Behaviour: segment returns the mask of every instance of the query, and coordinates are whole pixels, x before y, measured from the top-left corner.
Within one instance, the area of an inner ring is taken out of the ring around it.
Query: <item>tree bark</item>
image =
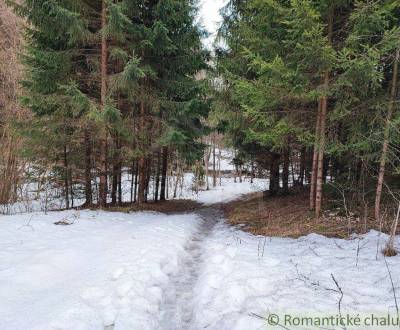
[[[206,186],[206,190],[209,190],[209,160],[211,151],[210,149],[210,153],[208,148],[206,148],[204,152],[204,158],[205,172]]]
[[[301,187],[303,187],[304,183],[306,167],[307,151],[307,150],[304,146],[301,151],[300,160],[300,167],[298,181],[298,185]]]
[[[146,180],[147,174],[145,162],[145,158],[141,156],[138,163],[138,174],[139,178],[138,183],[138,187],[137,202],[140,204],[145,203],[146,199]]]
[[[68,147],[64,146],[63,154],[64,164],[64,186],[65,194],[64,192],[65,198],[65,203],[66,209],[69,209],[70,206],[69,201],[70,203],[69,196],[69,174],[68,159],[67,148]]]
[[[101,46],[101,109],[103,112],[106,103],[107,87],[107,74],[108,52],[108,48],[107,39],[104,30],[106,28],[107,20],[107,7],[106,0],[102,0],[101,27],[102,29]],[[106,207],[107,199],[107,159],[106,148],[107,140],[106,136],[100,139],[100,174],[99,197],[99,207]]]
[[[317,176],[316,187],[315,210],[315,214],[316,218],[319,218],[321,213],[322,201],[323,174],[324,160],[325,145],[326,135],[326,123],[328,102],[328,98],[327,94],[329,87],[330,72],[327,69],[324,76],[324,86],[323,84],[324,94],[322,98],[321,97],[320,134],[318,154],[318,163]],[[335,10],[331,9],[328,16],[328,41],[331,45],[332,42],[333,26],[333,19],[334,11]]]
[[[254,161],[252,158],[251,163],[251,179],[250,181],[252,185],[254,183],[255,175]]]
[[[216,141],[215,132],[213,135],[213,187],[215,188],[217,184],[217,180],[216,165]]]
[[[85,205],[91,205],[93,201],[92,192],[92,187],[91,166],[91,147],[90,134],[89,132],[86,128],[84,134],[85,156]]]
[[[138,173],[139,169],[138,168],[138,162],[136,162],[135,172],[135,176],[134,191],[134,201],[136,204],[137,200],[138,183]]]
[[[162,162],[161,179],[160,201],[165,201],[166,199],[166,190],[168,162],[168,149],[167,147],[163,147],[162,150]]]
[[[120,203],[121,196],[120,195],[121,186],[120,183],[121,171],[121,167],[120,142],[118,134],[117,134],[114,139],[113,161],[112,185],[112,194],[111,192],[112,200],[112,205],[116,205],[117,203],[117,193],[118,195],[118,202]]]
[[[382,190],[384,181],[386,163],[388,154],[390,131],[390,127],[395,105],[397,93],[398,71],[398,66],[400,54],[400,49],[397,49],[393,66],[392,87],[391,85],[390,100],[388,106],[388,110],[385,127],[384,135],[384,139],[383,143],[379,169],[378,180],[376,192],[375,205],[375,219],[378,220],[380,219],[380,214]]]
[[[384,254],[387,256],[392,256],[397,255],[397,253],[395,249],[395,245],[397,229],[399,224],[400,210],[400,203],[399,203],[395,220],[392,226],[391,234],[384,250]]]
[[[318,157],[318,164],[316,186],[315,209],[315,213],[316,219],[320,217],[322,202],[323,173],[324,163],[324,158],[326,126],[327,106],[327,97],[326,95],[322,98],[321,111],[320,138],[319,144]],[[329,72],[326,72],[324,80],[324,87],[325,93],[328,89],[329,85]]]
[[[147,204],[150,191],[150,187],[151,171],[151,165],[152,161],[151,157],[146,157],[146,163],[145,161],[146,167],[146,174],[145,191],[145,201]]]
[[[290,151],[289,147],[285,149],[283,155],[283,168],[282,177],[283,187],[282,185],[283,190],[282,191],[284,195],[287,195],[289,192],[289,175],[290,155]]]
[[[112,177],[111,197],[111,203],[114,207],[116,205],[117,199],[117,194],[118,180],[117,165],[115,164],[114,163]]]
[[[141,149],[142,154],[139,159],[138,164],[139,184],[138,191],[138,195],[137,202],[140,204],[145,203],[146,199],[146,180],[147,176],[146,165],[146,159],[144,153],[145,153],[143,140],[141,144],[142,151]],[[140,130],[141,134],[144,134],[145,128],[144,121],[145,111],[145,107],[143,101],[141,101],[140,108]]]
[[[315,208],[316,183],[317,179],[318,157],[318,153],[320,140],[320,136],[321,114],[321,99],[318,103],[317,119],[316,123],[315,138],[313,154],[312,163],[311,175],[310,192],[310,210],[314,210]]]
[[[160,179],[161,155],[161,151],[158,151],[157,154],[156,175],[155,182],[154,197],[154,201],[157,202],[159,198],[159,191]]]
[[[118,185],[117,183],[118,189],[118,205],[122,205],[122,166],[121,162],[119,162],[118,167]]]
[[[222,183],[221,168],[221,156],[222,158],[221,146],[219,146],[218,167],[218,172],[219,184],[221,187]]]
[[[134,180],[135,176],[135,163],[133,160],[132,164],[131,171],[132,178],[131,176],[130,194],[130,202],[132,203],[134,201],[133,198]]]
[[[273,153],[271,154],[270,175],[270,181],[269,196],[271,197],[275,196],[279,193],[280,179],[279,167],[280,159],[280,155],[277,153]]]

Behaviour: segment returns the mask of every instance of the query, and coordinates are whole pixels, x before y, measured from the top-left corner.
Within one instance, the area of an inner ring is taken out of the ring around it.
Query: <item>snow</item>
[[[199,218],[194,215],[181,215],[171,216],[149,213],[140,213],[132,214],[83,211],[77,213],[70,212],[52,212],[46,215],[39,213],[11,216],[1,216],[0,222],[0,329],[101,329],[105,326],[115,324],[115,329],[147,329],[156,327],[159,306],[170,275],[177,272],[181,259],[185,257],[184,245],[198,226]],[[67,226],[57,226],[52,223],[66,219],[74,224]]]
[[[313,234],[297,239],[258,237],[237,230],[220,223],[212,235],[204,244],[205,248],[203,260],[208,260],[204,264],[195,288],[196,304],[196,328],[219,329],[259,329],[266,326],[266,320],[270,314],[284,315],[289,314],[300,316],[314,315],[335,316],[339,314],[338,303],[341,295],[333,279],[337,281],[344,294],[341,304],[341,313],[353,315],[397,315],[390,278],[383,255],[380,253],[388,237],[375,231],[351,240],[339,240]],[[400,256],[386,259],[397,292],[400,288]]]
[[[190,189],[186,189],[178,196],[181,198],[191,199],[197,201],[206,205],[210,205],[218,203],[224,203],[232,201],[239,198],[243,195],[255,192],[266,190],[268,186],[268,181],[265,179],[254,179],[254,183],[251,183],[249,178],[244,178],[241,184],[238,178],[236,183],[233,178],[221,178],[222,184],[223,185],[219,185],[219,181],[216,187],[212,187],[212,179],[209,179],[210,185],[210,190],[202,190],[197,194]],[[192,178],[192,174],[187,174],[185,177],[185,182],[191,182]]]

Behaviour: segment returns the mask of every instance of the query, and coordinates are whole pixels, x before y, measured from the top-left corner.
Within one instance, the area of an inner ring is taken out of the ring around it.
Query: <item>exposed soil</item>
[[[154,202],[153,201],[139,205],[135,204],[131,204],[127,203],[121,206],[111,206],[107,208],[107,211],[118,212],[126,212],[147,211],[151,211],[163,213],[168,214],[175,214],[193,212],[200,208],[201,204],[192,200],[173,200]]]
[[[315,219],[313,212],[310,212],[308,205],[309,202],[307,190],[296,194],[285,196],[281,196],[264,200],[262,193],[256,193],[246,196],[244,199],[226,204],[223,207],[226,219],[233,225],[239,225],[244,230],[259,235],[286,237],[291,237],[296,238],[313,233],[324,235],[328,237],[349,238],[352,233],[364,233],[372,229],[379,230],[389,233],[392,219],[386,217],[380,225],[372,217],[359,216],[356,214],[343,215],[343,210],[339,209],[325,211],[323,215],[319,220]]]

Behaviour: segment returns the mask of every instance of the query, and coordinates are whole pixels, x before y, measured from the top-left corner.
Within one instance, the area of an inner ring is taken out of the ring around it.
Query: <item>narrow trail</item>
[[[171,283],[165,295],[164,302],[161,307],[162,319],[161,321],[162,329],[169,330],[179,330],[196,329],[193,323],[193,308],[194,288],[197,282],[203,262],[202,258],[203,252],[203,244],[206,238],[211,235],[217,222],[223,218],[222,212],[218,206],[202,207],[195,212],[204,220],[199,227],[199,229],[188,243],[185,249],[187,255],[177,274],[171,277]]]

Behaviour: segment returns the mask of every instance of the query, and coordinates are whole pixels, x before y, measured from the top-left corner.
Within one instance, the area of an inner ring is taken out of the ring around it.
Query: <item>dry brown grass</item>
[[[392,257],[397,256],[398,252],[392,247],[391,246],[387,246],[383,249],[382,254],[383,252],[384,256],[388,257]]]
[[[331,237],[348,238],[353,233],[364,233],[372,229],[390,232],[391,221],[384,221],[381,225],[371,218],[361,219],[354,215],[347,217],[342,215],[338,215],[339,211],[326,211],[320,219],[315,219],[313,212],[310,212],[308,206],[308,192],[304,191],[295,195],[283,196],[264,200],[261,193],[252,194],[242,201],[238,201],[226,204],[224,207],[225,216],[232,225],[241,225],[243,230],[259,235],[286,237],[297,238],[311,233],[315,233]]]

